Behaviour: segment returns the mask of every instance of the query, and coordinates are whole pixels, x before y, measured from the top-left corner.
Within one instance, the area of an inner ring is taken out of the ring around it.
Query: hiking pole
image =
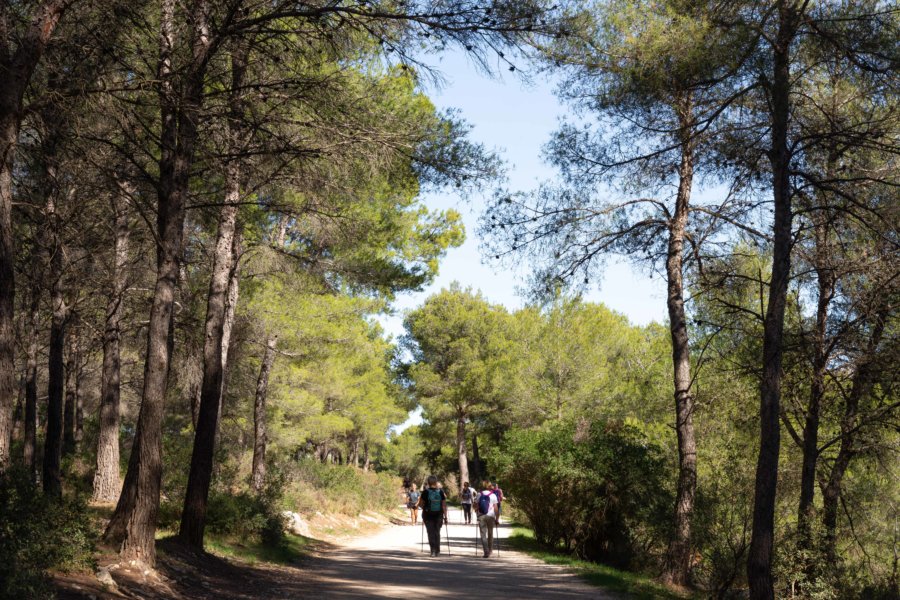
[[[451,548],[449,534],[449,522],[445,523],[446,527],[445,526],[448,548],[448,557],[453,555],[451,553]]]
[[[500,553],[500,532],[499,523],[495,523],[496,538],[497,552],[497,556],[499,559]]]
[[[477,557],[478,551],[478,525],[479,524],[475,523],[474,546],[475,554]]]
[[[421,529],[420,546],[420,551],[424,553],[424,521],[422,521]]]

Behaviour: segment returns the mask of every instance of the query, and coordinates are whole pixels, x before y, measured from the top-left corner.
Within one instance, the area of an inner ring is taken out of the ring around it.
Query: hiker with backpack
[[[494,529],[496,525],[498,514],[498,501],[490,482],[485,481],[483,485],[483,491],[477,496],[477,520],[480,532],[483,549],[483,557],[486,558],[490,557],[492,553]]]
[[[464,524],[471,524],[472,509],[472,505],[474,497],[474,490],[470,488],[468,482],[464,482],[463,487],[460,493],[460,498],[464,519]]]
[[[496,521],[499,526],[500,521],[502,505],[503,497],[503,493],[501,489],[497,483],[492,483],[490,488],[494,494],[497,499],[496,516]]]
[[[409,491],[407,493],[407,507],[410,511],[411,523],[415,525],[418,521],[418,505],[420,498],[420,493],[417,491],[416,484],[411,484]]]
[[[427,534],[432,557],[438,556],[440,552],[440,533],[442,525],[448,523],[447,514],[446,493],[439,487],[437,476],[431,475],[427,479],[427,485],[419,498],[418,506],[422,509],[422,518]]]

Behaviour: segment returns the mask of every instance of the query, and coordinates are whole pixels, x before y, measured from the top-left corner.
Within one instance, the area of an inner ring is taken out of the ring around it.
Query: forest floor
[[[458,511],[454,511],[449,528],[442,529],[442,556],[433,558],[422,547],[422,527],[393,523],[375,532],[349,537],[334,536],[330,541],[317,541],[307,548],[308,553],[287,565],[262,562],[251,563],[240,559],[193,552],[169,540],[158,541],[159,555],[156,569],[151,571],[132,565],[115,563],[115,555],[101,556],[98,562],[100,573],[109,573],[116,586],[102,584],[94,574],[64,574],[55,576],[60,599],[164,598],[217,599],[289,599],[313,597],[326,599],[403,598],[424,595],[433,599],[446,599],[475,594],[526,600],[610,599],[623,597],[589,585],[570,571],[506,549],[502,542],[512,529],[507,523],[500,526],[500,550],[486,560],[475,544],[476,526],[461,524]],[[450,553],[446,550],[449,537]]]

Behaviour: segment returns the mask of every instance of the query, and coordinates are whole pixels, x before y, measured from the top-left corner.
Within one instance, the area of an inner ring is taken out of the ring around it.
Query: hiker
[[[502,504],[503,498],[503,493],[501,488],[495,483],[491,483],[491,489],[496,497],[497,498],[496,517],[496,521],[499,526],[500,521]]]
[[[460,495],[461,504],[464,515],[464,524],[471,524],[471,512],[474,495],[473,489],[469,487],[469,482],[464,482]]]
[[[422,509],[422,519],[426,529],[431,552],[430,556],[434,557],[440,555],[440,532],[442,525],[448,523],[447,514],[446,493],[439,487],[437,476],[431,475],[427,478],[427,485],[419,498],[419,505]]]
[[[496,524],[498,505],[497,497],[494,492],[490,482],[485,481],[483,485],[483,491],[477,496],[477,510],[478,514],[477,521],[479,526],[484,554],[483,554],[484,559],[490,557],[492,553],[494,528]]]
[[[415,525],[418,521],[418,504],[420,497],[420,493],[417,491],[416,484],[411,484],[409,491],[407,493],[407,508],[409,508],[410,512],[411,523]]]

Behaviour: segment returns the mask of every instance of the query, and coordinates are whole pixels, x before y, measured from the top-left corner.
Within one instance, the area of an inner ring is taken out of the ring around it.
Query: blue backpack
[[[425,495],[425,511],[432,513],[438,513],[442,511],[442,495],[441,490],[429,488],[424,491]]]
[[[483,515],[488,514],[490,509],[491,504],[490,500],[492,495],[483,493],[479,494],[478,501],[478,512]]]

